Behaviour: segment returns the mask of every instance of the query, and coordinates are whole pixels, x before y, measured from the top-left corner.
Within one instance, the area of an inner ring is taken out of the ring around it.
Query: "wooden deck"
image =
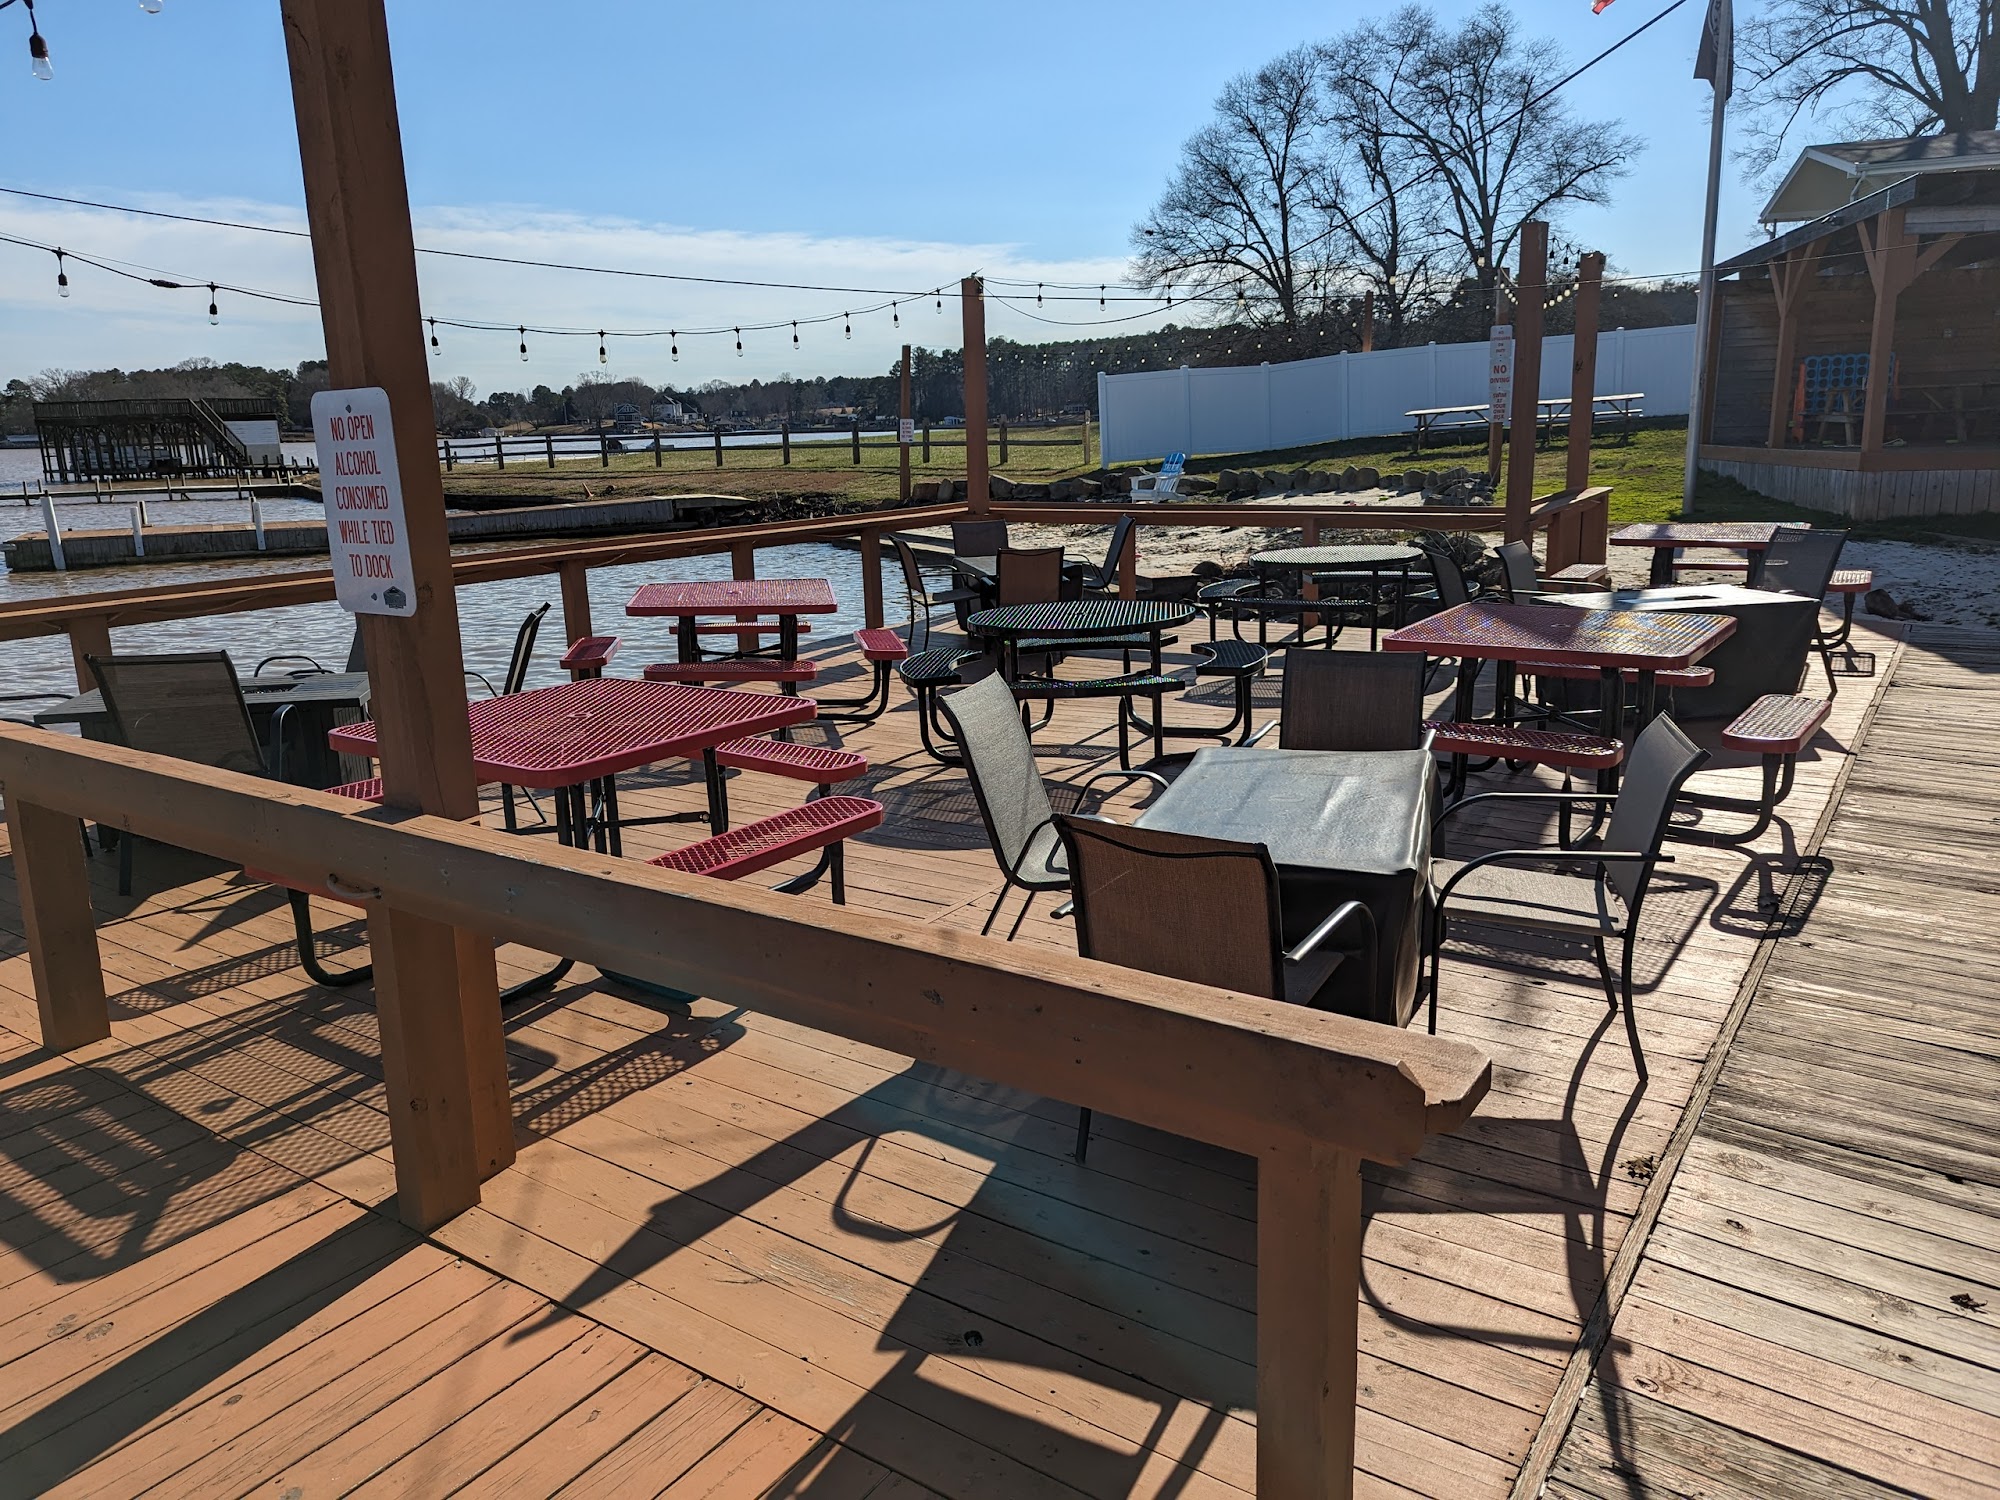
[[[296,968],[284,904],[267,887],[148,845],[136,899],[116,898],[109,858],[94,873],[115,1033],[82,1053],[53,1058],[37,1050],[11,874],[0,864],[0,1426],[5,1485],[60,1494],[1225,1496],[1253,1489],[1254,1165],[1245,1158],[1102,1118],[1087,1167],[1069,1159],[1070,1107],[706,1001],[666,1014],[584,968],[508,1023],[521,1154],[477,1208],[426,1239],[382,1212],[392,1195],[371,998],[316,988]],[[1638,1016],[1653,1069],[1643,1091],[1584,954],[1454,946],[1447,952],[1442,1032],[1476,1041],[1496,1060],[1494,1087],[1472,1123],[1414,1163],[1372,1173],[1361,1312],[1362,1493],[1504,1496],[1580,1410],[1570,1448],[1587,1440],[1602,1388],[1585,1386],[1619,1292],[1636,1287],[1619,1311],[1648,1306],[1662,1266],[1641,1259],[1641,1235],[1666,1206],[1655,1251],[1686,1229],[1676,1219],[1668,1168],[1712,1165],[1706,1135],[1690,1139],[1689,1103],[1716,1086],[1720,1040],[1738,1021],[1757,976],[1815,956],[1906,868],[1903,856],[1857,851],[1866,898],[1834,884],[1789,942],[1758,901],[1782,844],[1826,815],[1846,755],[1892,671],[1933,659],[1883,643],[1883,676],[1848,679],[1797,792],[1759,857],[1682,845],[1648,908]],[[900,689],[885,719],[843,737],[868,754],[889,821],[850,851],[850,902],[912,921],[977,929],[999,885],[964,777],[924,759]],[[1932,869],[1980,892],[1961,931],[1967,965],[1977,965],[1975,908],[1989,886],[1965,862],[1985,854],[1956,753],[1934,769],[1941,781],[1883,770],[1876,829],[1964,830]],[[1061,705],[1043,762],[1052,778],[1082,776],[1113,746],[1102,704]],[[1927,1027],[1990,1038],[1982,1056],[1953,1065],[1974,1081],[1990,1080],[1992,1027],[1976,995],[1919,1011],[1894,1062],[1930,1067]],[[1891,1120],[1872,1115],[1880,1142],[1909,1139],[1906,1161],[1937,1173],[1936,1108],[1899,1094]],[[1991,1362],[1955,1343],[1924,1390],[1990,1412]],[[628,778],[627,816],[697,806],[700,789],[681,766]],[[1938,1192],[1950,1207],[1899,1230],[1949,1239],[1990,1202],[1993,1174]],[[730,799],[738,820],[797,801],[795,785],[738,777]],[[1855,1206],[1815,1231],[1860,1248],[1887,1230]],[[1453,852],[1537,838],[1525,822],[1472,824]],[[1904,975],[1938,963],[1929,934],[1911,933],[1894,961]],[[627,852],[664,848],[697,835],[692,824],[634,831]],[[1818,1375],[1774,1357],[1762,1383],[1779,1393]],[[1068,925],[1031,917],[1020,941],[1070,945]],[[321,914],[336,948],[362,941],[339,909]],[[1709,790],[1750,790],[1755,771],[1703,773]],[[1986,1443],[1992,1428],[1918,1433],[1932,1442]],[[1226,688],[1176,711],[1226,719]],[[539,955],[503,952],[506,977],[521,977]],[[1988,1252],[1957,1234],[1968,1277]],[[1760,1091],[1771,1064],[1717,1098]],[[1912,888],[1912,910],[1934,912],[1937,892]]]
[[[1988,936],[2000,904],[2000,635],[1922,629],[1904,648],[1826,833],[1811,882],[1793,894],[1800,935],[1773,948],[1556,1465],[1550,1496],[1704,1495],[1976,1496],[2000,1493],[2000,1011],[2000,977]]]

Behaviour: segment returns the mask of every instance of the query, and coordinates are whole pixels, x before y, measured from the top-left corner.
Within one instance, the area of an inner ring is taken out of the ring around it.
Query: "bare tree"
[[[1744,95],[1753,107],[1754,132],[1746,155],[1756,170],[1767,169],[1781,157],[1787,137],[1802,119],[1817,119],[1850,136],[1891,135],[1995,129],[2000,120],[2000,34],[1995,33],[2000,0],[1771,0],[1764,13],[1741,28],[1737,50]]]
[[[1437,221],[1459,264],[1467,266],[1485,317],[1495,317],[1497,270],[1509,258],[1523,221],[1557,219],[1568,205],[1602,204],[1642,142],[1610,121],[1580,121],[1553,93],[1566,67],[1561,50],[1550,40],[1523,40],[1513,15],[1499,4],[1485,5],[1452,31],[1425,9],[1412,3],[1379,23],[1367,23],[1327,50],[1330,84],[1399,164],[1413,164],[1417,173],[1396,191],[1414,202],[1435,195]]]
[[[1230,289],[1242,293],[1240,306],[1296,329],[1314,297],[1330,293],[1340,268],[1332,265],[1324,204],[1334,196],[1322,131],[1322,62],[1316,50],[1302,46],[1227,84],[1216,104],[1216,119],[1185,143],[1181,163],[1158,204],[1135,231],[1136,275],[1141,284],[1195,296]]]

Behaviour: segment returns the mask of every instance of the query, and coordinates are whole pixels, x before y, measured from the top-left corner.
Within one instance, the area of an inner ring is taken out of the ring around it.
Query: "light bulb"
[[[162,12],[163,0],[139,0],[139,8],[147,14],[156,15]]]
[[[892,326],[899,327],[900,323],[899,311],[897,309],[897,304],[892,301]]]
[[[219,323],[219,313],[216,301],[217,288],[215,284],[210,284],[211,301],[208,307],[208,321],[212,326]]]
[[[678,361],[677,331],[670,330],[670,349],[671,357],[674,362]]]
[[[442,351],[436,331],[435,318],[428,319],[430,330],[430,336],[429,340],[432,354],[436,356]]]
[[[59,249],[55,252],[58,262],[58,272],[57,285],[58,295],[63,298],[68,298],[70,294],[69,283],[64,266],[63,252]]]
[[[791,324],[792,330],[792,340],[796,351],[800,347],[800,343],[796,320]]]
[[[736,352],[739,358],[743,356],[743,345],[741,339],[741,331],[739,326],[734,331],[736,338],[735,346]]]
[[[598,351],[598,360],[601,366],[608,363],[608,354],[604,343],[605,331],[599,330],[600,343]]]
[[[850,314],[843,312],[844,326],[844,333],[846,338],[851,339],[852,335],[851,322]]]
[[[31,71],[34,77],[43,81],[52,81],[54,75],[47,43],[38,31],[31,31],[29,42],[31,58]]]
[[[519,356],[522,362],[526,362],[529,358],[525,338],[525,326],[520,326],[519,331],[520,338],[519,351]]]

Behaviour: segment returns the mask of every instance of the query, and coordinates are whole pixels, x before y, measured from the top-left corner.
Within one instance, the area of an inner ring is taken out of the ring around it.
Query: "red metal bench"
[[[1580,732],[1539,730],[1525,727],[1481,722],[1426,721],[1424,728],[1432,735],[1432,750],[1441,755],[1496,758],[1577,770],[1604,771],[1622,763],[1626,748],[1615,738]]]
[[[1865,569],[1836,570],[1828,583],[1827,594],[1841,597],[1842,622],[1834,631],[1820,633],[1814,642],[1828,668],[1830,687],[1832,683],[1831,654],[1837,651],[1846,657],[1846,671],[1856,675],[1873,676],[1875,669],[1875,654],[1854,649],[1851,640],[1856,602],[1873,588],[1873,571]]]
[[[600,677],[604,668],[616,654],[621,644],[621,637],[593,635],[580,638],[571,645],[559,662],[561,668],[570,672],[575,679]]]
[[[698,622],[694,628],[699,635],[735,635],[741,637],[747,636],[776,635],[781,631],[781,624],[773,620],[757,621],[719,622],[710,621]],[[812,621],[801,618],[796,621],[796,629],[799,634],[809,633],[813,630]]]
[[[1723,729],[1720,739],[1724,749],[1761,756],[1763,773],[1762,794],[1757,801],[1689,793],[1689,799],[1702,806],[1753,813],[1755,821],[1746,831],[1727,835],[1706,829],[1674,832],[1676,836],[1711,844],[1741,844],[1761,837],[1772,821],[1777,807],[1789,796],[1794,783],[1796,760],[1824,724],[1833,706],[1829,700],[1796,695],[1770,694],[1757,699]]]
[[[1597,667],[1589,665],[1532,661],[1521,661],[1516,666],[1518,675],[1567,680],[1600,680],[1603,672]],[[1658,670],[1654,675],[1656,686],[1699,688],[1712,686],[1716,675],[1713,666],[1692,666],[1687,668]],[[1636,683],[1639,675],[1635,669],[1627,668],[1622,674],[1626,683]]]
[[[1553,591],[1596,591],[1611,588],[1612,576],[1607,564],[1600,563],[1575,563],[1540,580],[1543,589]]]
[[[754,736],[721,744],[705,754],[711,831],[718,834],[728,829],[729,817],[726,784],[720,770],[726,768],[759,772],[813,784],[814,790],[808,797],[823,797],[828,787],[854,779],[869,769],[865,756],[838,748],[800,744],[792,741]]]
[[[646,667],[643,674],[647,680],[698,684],[720,683],[777,682],[787,694],[794,692],[796,683],[812,681],[817,675],[817,666],[809,661],[756,658],[743,658],[692,662],[655,663]]]
[[[815,695],[819,706],[818,718],[825,722],[870,723],[888,708],[891,668],[909,659],[911,650],[896,630],[885,628],[864,628],[854,634],[854,641],[864,660],[870,664],[871,678],[868,691],[859,698],[831,698],[824,695]]]
[[[830,872],[833,902],[845,903],[844,839],[882,824],[886,812],[882,804],[869,799],[842,795],[813,799],[779,814],[726,831],[651,860],[650,865],[726,880],[738,879],[818,849],[822,856],[812,869],[773,888],[785,892],[804,891]]]

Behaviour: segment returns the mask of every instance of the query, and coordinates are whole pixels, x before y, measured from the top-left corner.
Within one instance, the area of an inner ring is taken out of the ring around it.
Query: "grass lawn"
[[[725,494],[763,500],[807,500],[860,510],[891,503],[897,495],[897,449],[893,443],[864,441],[859,466],[848,443],[794,443],[789,467],[777,451],[724,450],[724,467],[716,468],[712,447],[664,452],[657,467],[650,451],[613,454],[608,468],[595,460],[560,460],[553,470],[532,456],[511,462],[506,472],[462,464],[444,479],[447,496],[521,502],[674,494]],[[1680,518],[1686,425],[1665,419],[1641,425],[1625,442],[1610,434],[1599,438],[1592,451],[1592,483],[1611,487],[1611,524]],[[1212,474],[1223,468],[1343,468],[1350,464],[1391,472],[1484,465],[1485,442],[1435,445],[1416,456],[1404,437],[1365,439],[1256,453],[1192,456],[1189,473]],[[1046,481],[1101,471],[1083,458],[1081,428],[1073,425],[1010,433],[1010,453],[1001,461],[997,429],[990,436],[992,469],[1019,480]],[[1829,516],[1764,497],[1731,481],[1699,475],[1693,519],[1828,522]],[[1919,542],[2000,541],[2000,513],[1935,520],[1901,520],[1857,525],[1855,537]],[[912,450],[912,482],[963,476],[963,462],[962,429],[935,428],[931,463]],[[1567,445],[1559,440],[1537,454],[1536,494],[1547,494],[1562,487]]]

